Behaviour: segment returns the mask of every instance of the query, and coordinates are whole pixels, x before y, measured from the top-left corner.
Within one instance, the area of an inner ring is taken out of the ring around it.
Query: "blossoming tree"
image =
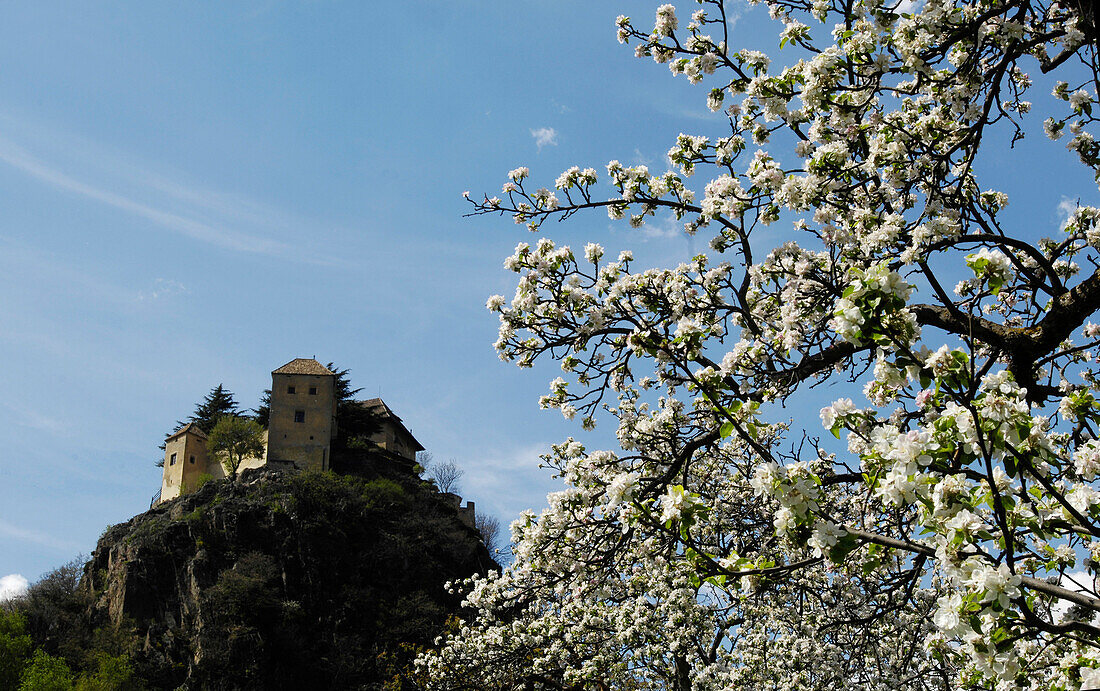
[[[551,357],[565,370],[542,402],[589,427],[606,418],[616,422],[621,451],[590,451],[570,439],[545,458],[569,484],[540,515],[527,515],[513,525],[516,562],[502,574],[466,584],[471,615],[421,667],[436,688],[1076,689],[1100,687],[1100,599],[1092,580],[1100,571],[1100,404],[1097,400],[1099,327],[1088,319],[1100,306],[1100,209],[1081,206],[1047,237],[1006,214],[1007,195],[980,184],[982,141],[1015,142],[1039,126],[1027,98],[1043,99],[1045,136],[1069,146],[1092,177],[1100,176],[1100,147],[1089,132],[1096,124],[1097,32],[1090,4],[1021,0],[767,0],[787,62],[775,67],[764,53],[735,49],[722,1],[704,0],[689,19],[663,4],[651,32],[620,16],[617,38],[707,90],[708,107],[729,116],[722,132],[676,137],[667,173],[610,162],[605,173],[571,167],[549,188],[530,185],[528,168],[513,170],[500,196],[471,199],[474,214],[508,214],[534,232],[546,221],[598,209],[638,227],[656,213],[672,213],[710,249],[678,267],[635,271],[629,252],[612,259],[594,242],[579,252],[546,239],[521,244],[505,264],[520,276],[514,299],[493,296],[487,306],[501,317],[498,353],[522,366]],[[799,402],[830,390],[844,395],[820,411],[821,426],[791,419]],[[799,240],[769,247],[761,228],[794,221]],[[1055,87],[1033,88],[1030,70]]]

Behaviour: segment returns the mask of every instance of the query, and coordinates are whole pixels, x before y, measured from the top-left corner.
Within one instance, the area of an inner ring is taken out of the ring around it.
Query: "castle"
[[[269,425],[264,434],[263,455],[244,459],[237,471],[267,466],[296,470],[329,470],[331,466],[331,445],[337,434],[337,402],[335,392],[336,374],[314,359],[297,358],[272,372]],[[210,457],[206,448],[207,435],[194,423],[189,423],[166,438],[160,502],[178,497],[186,488],[198,486],[200,476],[225,477],[227,472],[218,461]],[[375,414],[380,429],[371,436],[370,442],[387,455],[410,463],[415,462],[416,453],[425,449],[379,397],[357,403]],[[473,504],[468,502],[469,512],[473,512]]]

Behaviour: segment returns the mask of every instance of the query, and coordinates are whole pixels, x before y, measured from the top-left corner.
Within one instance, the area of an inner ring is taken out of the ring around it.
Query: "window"
[[[287,393],[290,394],[295,394],[296,392],[295,386],[291,385],[287,385]]]
[[[176,453],[172,453],[170,458],[170,462],[169,464],[170,466],[175,464],[177,455]]]
[[[305,423],[305,410],[296,410],[294,414],[294,422],[299,423]]]
[[[313,386],[309,387],[309,395],[317,395],[317,388],[316,386]]]
[[[189,462],[192,464],[196,463],[195,462],[195,456],[192,455],[191,457],[190,455]]]

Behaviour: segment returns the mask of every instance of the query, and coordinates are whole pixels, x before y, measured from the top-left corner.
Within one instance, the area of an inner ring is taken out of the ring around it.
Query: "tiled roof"
[[[394,414],[392,410],[383,402],[381,398],[372,398],[359,402],[363,407],[368,408],[371,412],[388,417],[392,417],[400,421],[400,418]]]
[[[169,441],[178,437],[186,433],[191,433],[202,438],[207,438],[207,434],[195,423],[188,423],[172,434],[167,437],[166,441]]]
[[[297,358],[273,371],[272,374],[292,374],[315,375],[334,375],[335,373],[328,369],[316,360],[311,358]]]

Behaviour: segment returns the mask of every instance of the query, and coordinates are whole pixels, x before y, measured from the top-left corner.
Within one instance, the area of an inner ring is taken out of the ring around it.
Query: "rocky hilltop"
[[[418,647],[430,645],[459,605],[443,584],[497,568],[474,530],[462,522],[448,498],[411,473],[364,461],[356,475],[313,472],[299,474],[263,469],[246,472],[236,482],[217,481],[105,531],[79,585],[91,619],[125,633],[135,673],[153,688],[384,688],[402,688],[398,678]]]

